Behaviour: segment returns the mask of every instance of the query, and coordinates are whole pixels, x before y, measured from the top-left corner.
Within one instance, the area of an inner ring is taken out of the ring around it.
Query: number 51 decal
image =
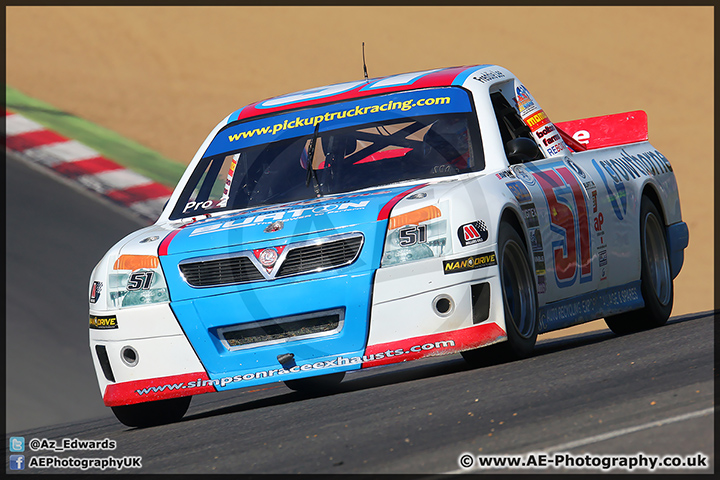
[[[562,288],[574,285],[577,279],[579,269],[580,283],[592,281],[592,263],[590,230],[586,202],[581,185],[567,167],[563,166],[555,168],[532,173],[538,182],[547,201],[549,213],[551,231],[558,234],[560,238],[552,241],[554,269],[558,286]]]
[[[146,272],[136,272],[131,274],[129,278],[127,286],[127,290],[132,291],[141,289],[146,290],[150,287],[154,273],[151,270]]]

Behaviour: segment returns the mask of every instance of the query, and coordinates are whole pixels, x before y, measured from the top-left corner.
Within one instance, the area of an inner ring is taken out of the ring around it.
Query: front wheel
[[[500,225],[498,241],[498,261],[506,323],[507,341],[487,347],[483,347],[462,353],[463,357],[471,364],[483,364],[493,360],[510,360],[528,357],[533,351],[538,333],[538,315],[536,290],[532,265],[524,243],[515,229],[506,222]]]
[[[664,224],[661,216],[653,202],[647,197],[643,196],[641,202],[640,228],[641,270],[641,291],[645,305],[642,309],[604,318],[607,325],[614,333],[622,335],[665,325],[672,311],[674,292]]]
[[[110,407],[118,420],[125,425],[131,427],[146,427],[172,423],[180,420],[188,410],[192,397],[193,396],[174,398],[149,402],[120,406]]]

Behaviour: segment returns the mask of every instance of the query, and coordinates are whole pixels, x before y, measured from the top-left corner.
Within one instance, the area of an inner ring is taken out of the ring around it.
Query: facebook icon
[[[24,470],[25,466],[25,456],[23,455],[10,455],[10,459],[9,466],[11,470]]]

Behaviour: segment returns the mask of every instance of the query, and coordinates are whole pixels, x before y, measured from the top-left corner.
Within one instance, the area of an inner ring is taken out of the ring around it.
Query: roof
[[[254,103],[237,110],[228,117],[227,124],[237,121],[270,114],[313,106],[401,91],[412,90],[422,88],[462,85],[468,76],[480,69],[493,65],[475,65],[444,68],[401,74],[385,77],[348,82],[320,87],[275,97]]]

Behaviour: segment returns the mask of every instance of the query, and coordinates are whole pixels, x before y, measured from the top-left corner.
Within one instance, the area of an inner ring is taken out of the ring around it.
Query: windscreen
[[[417,179],[428,179],[482,170],[485,166],[477,121],[467,92],[459,88],[434,88],[372,97],[287,113],[229,126],[219,132],[196,167],[171,215],[172,219],[302,200]]]

